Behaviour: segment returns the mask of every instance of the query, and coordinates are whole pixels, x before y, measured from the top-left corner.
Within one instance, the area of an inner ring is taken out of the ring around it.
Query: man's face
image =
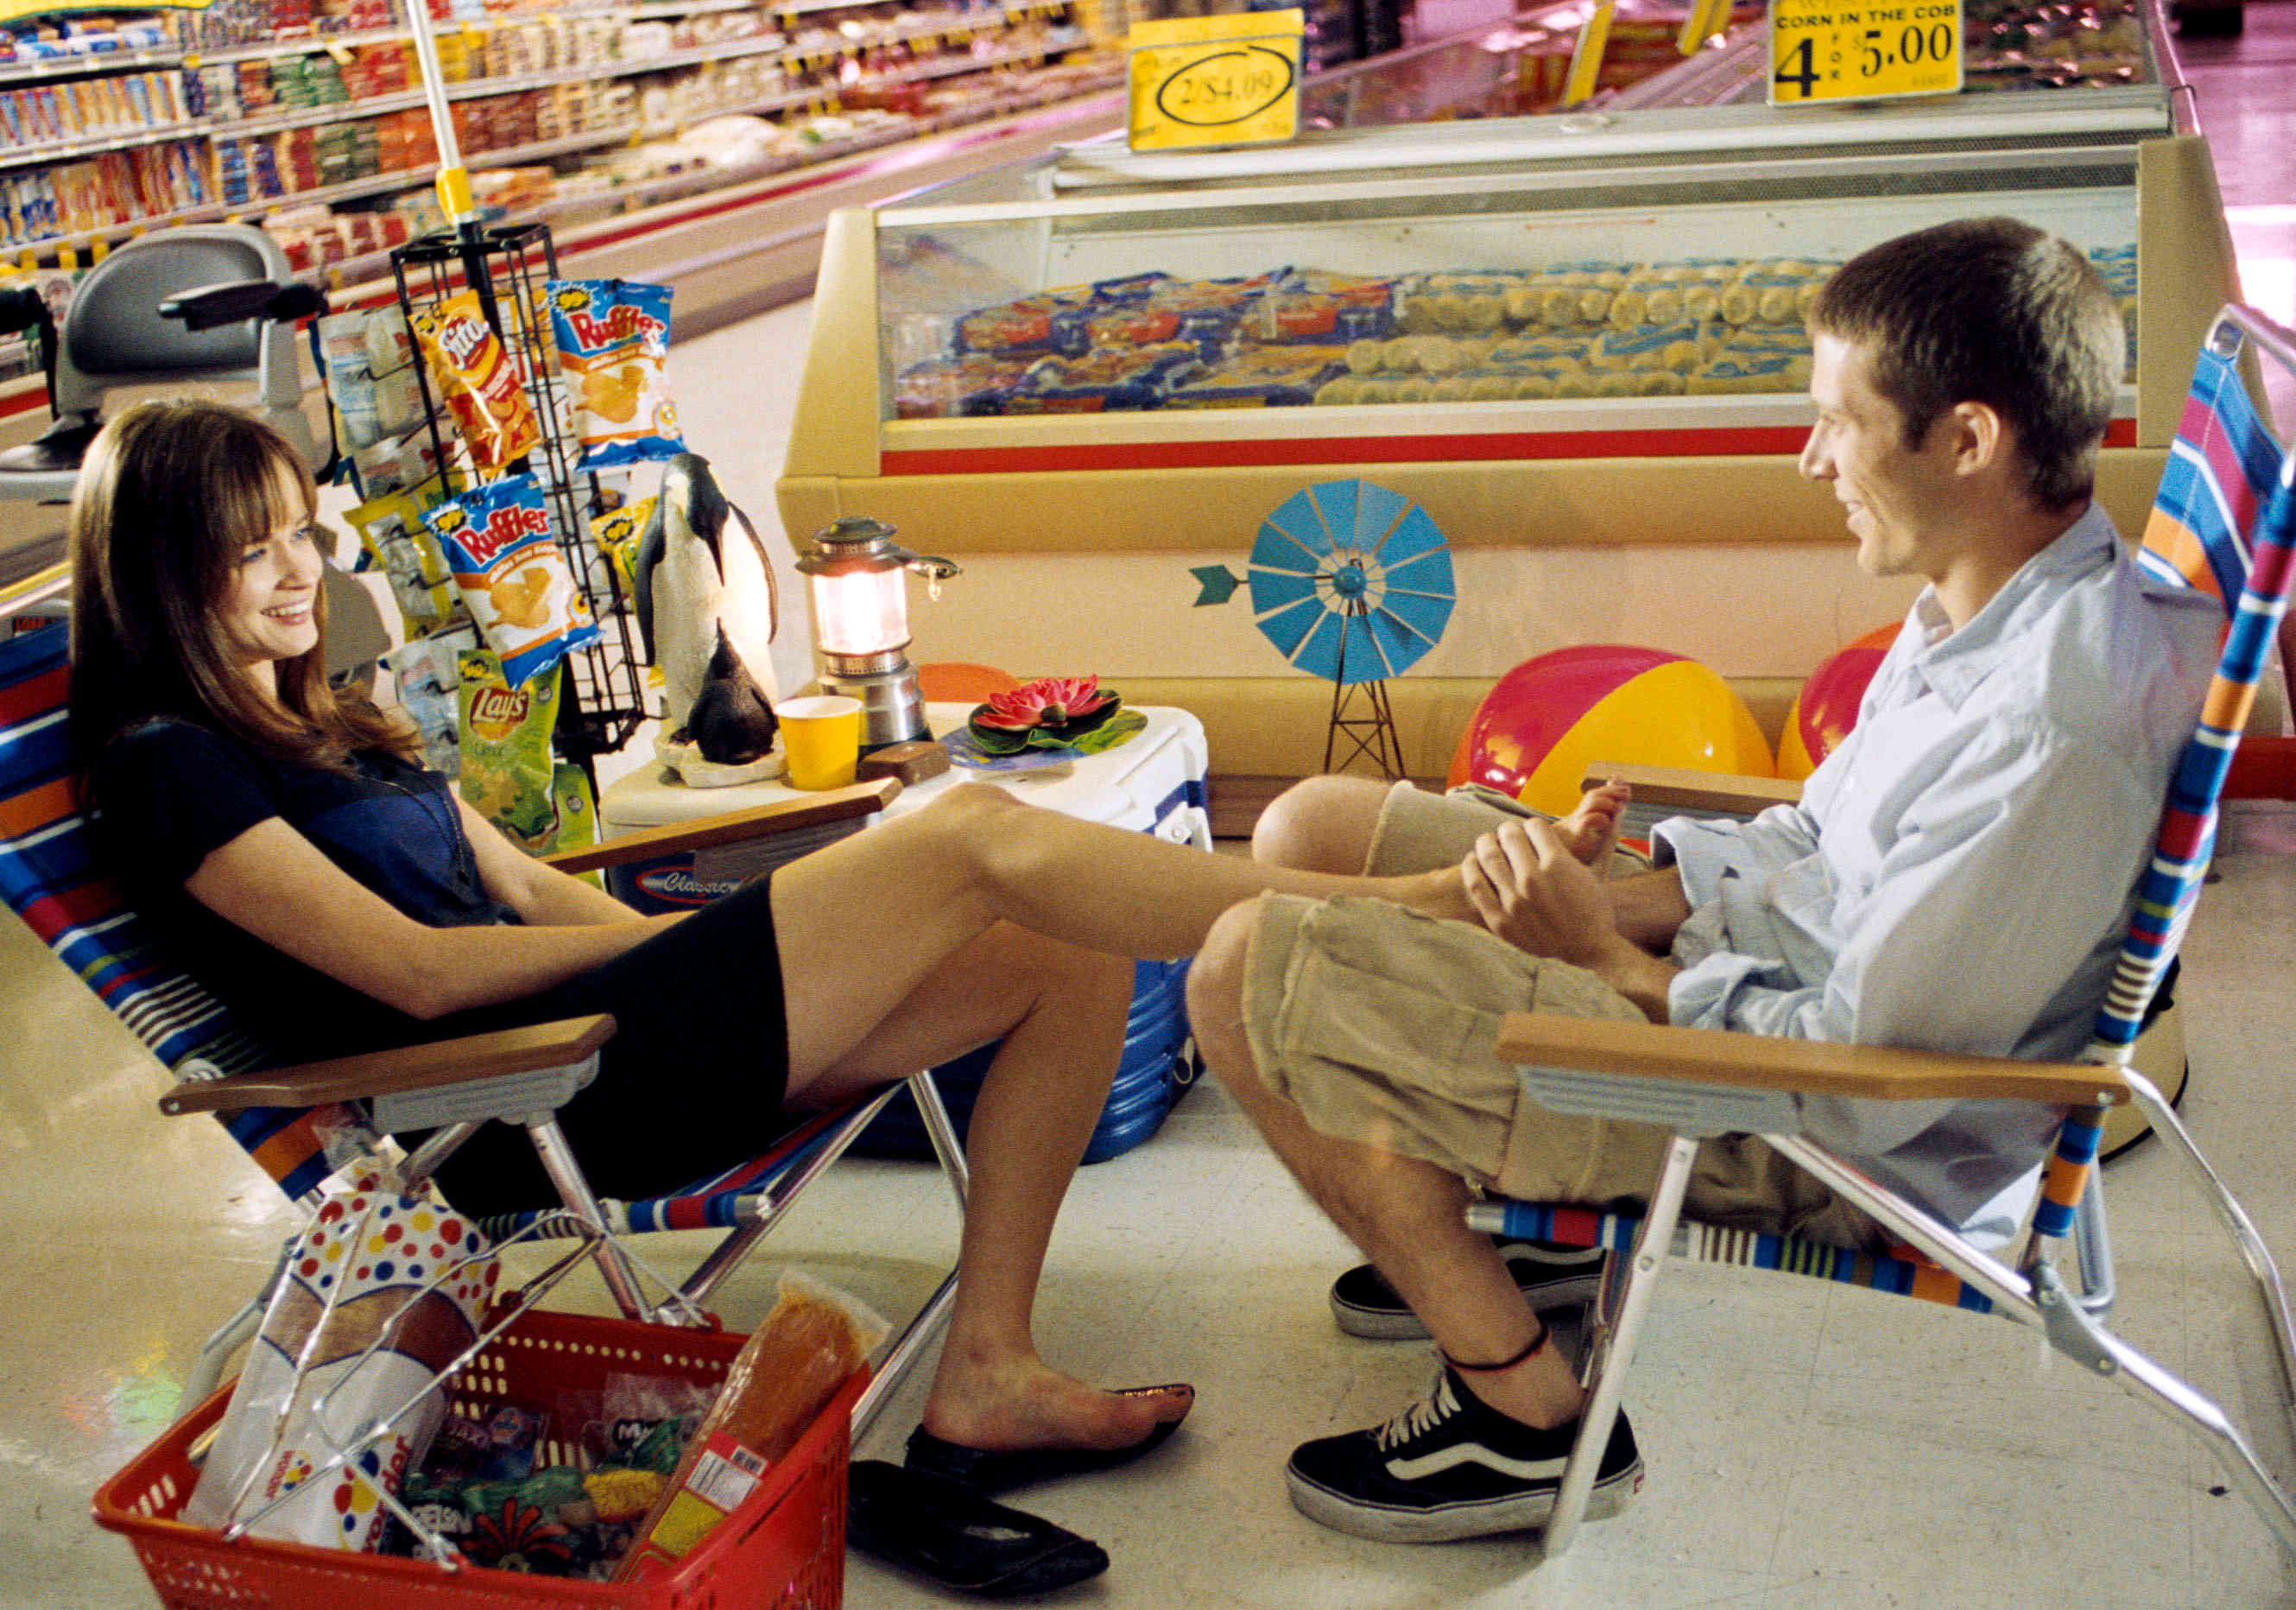
[[[1859,568],[1874,576],[1917,575],[1935,581],[1948,559],[1939,526],[1952,487],[1954,449],[1948,417],[1933,422],[1927,441],[1913,448],[1906,446],[1903,415],[1872,383],[1868,349],[1820,333],[1814,337],[1814,359],[1809,390],[1819,415],[1800,458],[1800,472],[1809,480],[1830,483],[1846,509],[1849,529],[1857,539]]]

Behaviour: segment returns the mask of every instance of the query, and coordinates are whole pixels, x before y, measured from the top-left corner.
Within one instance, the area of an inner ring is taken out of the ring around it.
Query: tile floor
[[[1029,1505],[1108,1545],[1114,1567],[1068,1602],[1289,1610],[1494,1605],[1644,1610],[1726,1604],[1749,1610],[2008,1610],[2078,1595],[2109,1610],[2254,1610],[2296,1604],[2296,1571],[2195,1450],[2120,1394],[2082,1377],[2017,1329],[1832,1287],[1680,1271],[1660,1297],[1630,1401],[1652,1466],[1639,1505],[1551,1563],[1526,1539],[1412,1551],[1325,1533],[1290,1510],[1278,1470],[1292,1442],[1382,1417],[1417,1390],[1430,1367],[1423,1346],[1352,1341],[1331,1328],[1323,1288],[1348,1252],[1277,1170],[1218,1090],[1193,1092],[1152,1144],[1081,1174],[1054,1249],[1040,1317],[1047,1354],[1109,1382],[1194,1378],[1204,1394],[1186,1435],[1137,1468],[1030,1494]],[[0,925],[0,998],[11,1004],[0,1080],[0,1291],[12,1294],[0,1328],[0,1610],[127,1610],[152,1600],[127,1547],[86,1519],[91,1491],[166,1425],[199,1338],[261,1280],[290,1220],[266,1180],[205,1121],[160,1121],[149,1060],[87,997],[56,986],[53,962],[13,924]],[[2296,1003],[2296,809],[2255,807],[2229,823],[2221,874],[2190,940],[2185,992],[2195,1082],[2185,1114],[2283,1257],[2296,1255],[2296,1182],[2284,1162]],[[2112,1167],[2128,1334],[2252,1423],[2287,1401],[2232,1256],[2161,1149],[2148,1145]],[[2296,105],[2284,88],[2296,53],[2296,5],[2251,3],[2246,39],[2187,47],[2252,297],[2285,322],[2296,318]],[[848,1167],[791,1220],[776,1253],[890,1311],[921,1295],[950,1245],[936,1180],[908,1164]],[[766,520],[789,398],[758,395],[759,371],[783,382],[802,339],[801,305],[677,349],[691,439],[714,454],[734,498]],[[857,1558],[846,1590],[855,1610],[940,1603],[944,1597]],[[721,1303],[737,1326],[763,1314],[775,1264],[762,1259]],[[898,1399],[859,1452],[894,1458],[917,1405]],[[2284,1477],[2296,1466],[2286,1424],[2261,1424],[2259,1451]],[[742,373],[746,390],[702,383]]]

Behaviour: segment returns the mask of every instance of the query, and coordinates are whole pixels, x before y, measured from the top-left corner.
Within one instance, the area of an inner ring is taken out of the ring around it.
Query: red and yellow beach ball
[[[1869,682],[1901,628],[1895,621],[1866,633],[1823,661],[1805,683],[1787,715],[1777,753],[1777,776],[1796,780],[1806,779],[1853,728]]]
[[[1618,762],[1765,776],[1775,776],[1770,747],[1742,699],[1710,669],[1675,653],[1623,645],[1586,645],[1538,655],[1507,672],[1477,708],[1455,756],[1449,784],[1478,783],[1503,791],[1543,811],[1564,815],[1577,804],[1588,765]]]

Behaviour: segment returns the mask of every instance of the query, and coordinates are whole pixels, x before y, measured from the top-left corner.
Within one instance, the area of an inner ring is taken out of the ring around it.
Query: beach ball
[[[928,661],[915,666],[921,697],[924,702],[975,704],[986,702],[993,694],[1014,691],[1022,686],[1021,680],[1000,668],[970,661]]]
[[[1868,631],[1823,661],[1806,681],[1786,716],[1777,755],[1777,776],[1796,780],[1806,779],[1854,727],[1862,700],[1874,673],[1901,628],[1894,622]]]
[[[1506,672],[1479,707],[1464,737],[1452,783],[1476,782],[1505,792],[1543,811],[1561,816],[1575,807],[1589,764],[1619,762],[1763,776],[1775,776],[1769,746],[1742,700],[1710,669],[1675,653],[1623,645],[1587,645],[1540,655]]]

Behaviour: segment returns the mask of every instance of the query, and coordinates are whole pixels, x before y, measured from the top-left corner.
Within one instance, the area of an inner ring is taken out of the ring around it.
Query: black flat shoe
[[[912,1433],[906,1447],[906,1466],[910,1470],[926,1472],[963,1483],[981,1493],[996,1493],[1048,1480],[1108,1470],[1127,1464],[1166,1442],[1181,1421],[1160,1422],[1136,1443],[1115,1449],[1045,1449],[1005,1451],[981,1450],[946,1441],[919,1426]],[[1137,1388],[1136,1393],[1160,1392],[1165,1388]]]
[[[993,1502],[971,1488],[931,1474],[877,1459],[853,1462],[849,1470],[848,1540],[854,1547],[954,1590],[986,1598],[1009,1598],[1049,1592],[1095,1576],[1107,1569],[1108,1557],[1099,1545],[1040,1517]]]

